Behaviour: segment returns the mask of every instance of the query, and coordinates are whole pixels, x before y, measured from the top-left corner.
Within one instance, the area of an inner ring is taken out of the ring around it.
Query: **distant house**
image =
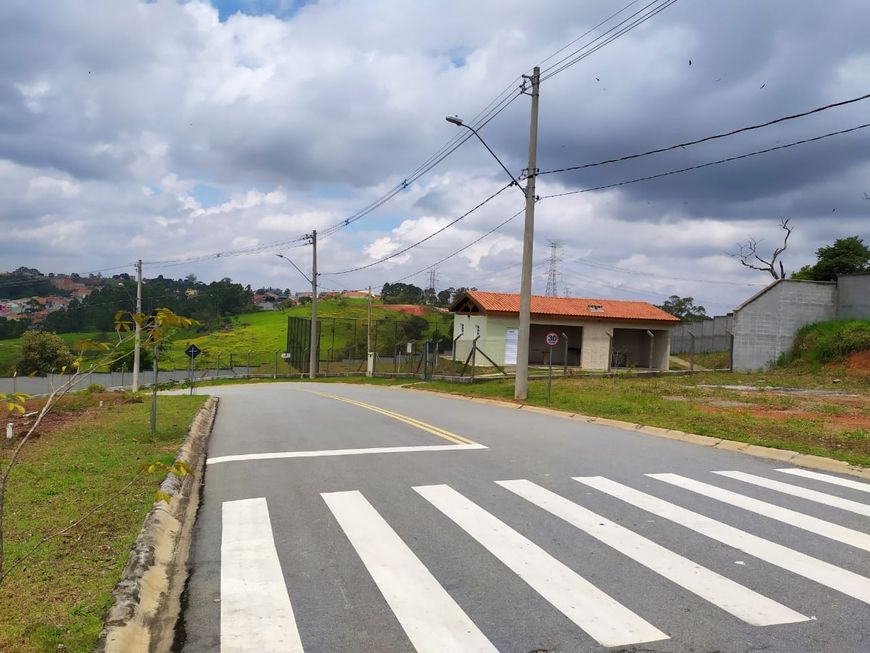
[[[546,364],[550,348],[546,341],[547,333],[557,333],[560,343],[553,348],[553,364],[565,364],[591,370],[607,370],[613,367],[635,367],[662,370],[668,370],[670,350],[670,329],[680,323],[679,319],[646,302],[603,299],[533,296],[531,300],[531,325],[529,343],[529,364]],[[463,293],[449,306],[454,318],[453,335],[457,359],[466,359],[475,340],[478,349],[487,355],[475,357],[477,365],[488,365],[487,356],[497,365],[515,365],[517,359],[520,298],[518,294],[486,292],[474,290]]]

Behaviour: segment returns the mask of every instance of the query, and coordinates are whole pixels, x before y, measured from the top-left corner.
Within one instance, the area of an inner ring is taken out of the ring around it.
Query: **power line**
[[[476,239],[433,264],[420,269],[415,272],[398,279],[397,282],[401,282],[418,275],[450,259],[471,247],[495,232],[507,224],[520,215],[524,213],[525,209],[521,209],[492,229]]]
[[[560,168],[537,173],[538,176],[566,172],[600,166],[639,158],[699,144],[736,135],[742,133],[759,129],[822,112],[833,108],[837,108],[862,101],[870,98],[870,93],[857,97],[825,105],[806,111],[781,117],[764,122],[701,138],[643,152],[605,160],[593,163],[589,163]]]
[[[492,200],[514,184],[512,182],[507,184],[494,193],[463,214],[439,229],[420,240],[385,257],[373,262],[343,271],[329,272],[320,273],[326,275],[342,275],[373,267],[398,256],[416,247],[453,226]]]
[[[473,135],[469,133],[455,136],[421,164],[407,177],[384,194],[353,214],[321,231],[321,239],[328,237],[378,209],[430,171],[465,143]],[[264,251],[290,246],[302,241],[307,238],[303,235],[293,239],[268,243],[247,248],[242,248],[183,259],[145,262],[152,267],[174,266],[215,259],[260,253]],[[514,88],[514,82],[523,78],[519,76],[469,122],[477,129],[481,129],[509,106],[522,95],[522,90],[511,92]],[[548,61],[571,45],[605,24],[638,2],[634,0],[546,58],[541,63]],[[651,13],[632,24],[581,57],[587,56],[651,17],[655,13]],[[587,47],[660,0],[656,0],[583,47]],[[677,1],[668,0],[660,10]],[[577,55],[577,50],[568,57]],[[562,59],[555,66],[566,60]],[[308,243],[304,243],[296,246],[303,246]],[[560,69],[550,75],[556,74]]]
[[[808,143],[819,141],[830,137],[844,134],[870,127],[870,123],[865,123],[860,125],[846,129],[832,132],[811,138],[803,139],[782,145],[772,147],[722,159],[666,172],[603,185],[595,187],[564,192],[542,196],[540,199],[548,199],[618,187],[634,183],[656,179],[668,176],[696,170],[751,157]]]
[[[676,2],[678,0],[666,0],[654,8],[650,9],[661,0],[654,0],[642,8],[602,34],[592,41],[543,71],[541,79],[542,82],[556,75],[579,62],[609,44],[653,17]],[[590,49],[586,49],[603,37],[602,41]]]

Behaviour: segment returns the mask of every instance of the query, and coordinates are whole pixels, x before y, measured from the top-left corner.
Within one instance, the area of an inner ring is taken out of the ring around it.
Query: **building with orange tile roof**
[[[531,303],[531,324],[529,350],[529,364],[547,364],[550,353],[548,334],[556,334],[558,342],[552,349],[553,365],[565,365],[590,370],[608,370],[614,368],[641,368],[667,370],[670,353],[670,329],[680,323],[679,319],[646,302],[590,298],[564,298],[533,295]],[[449,309],[454,315],[454,346],[457,360],[466,360],[476,343],[478,355],[473,356],[477,365],[516,365],[520,299],[518,294],[471,290],[456,298]]]

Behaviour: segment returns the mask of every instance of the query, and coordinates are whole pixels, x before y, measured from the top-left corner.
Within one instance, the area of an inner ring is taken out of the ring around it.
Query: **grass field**
[[[585,378],[581,376],[554,380],[551,408],[621,420],[830,457],[870,467],[870,376],[848,376],[835,369],[822,374],[779,370],[762,374],[743,374],[727,372],[713,372],[694,375],[646,378],[623,375],[613,378]],[[440,382],[419,385],[448,393],[513,400],[513,380],[497,380],[470,386]],[[528,404],[546,406],[546,381],[532,380],[529,385]],[[841,392],[852,396],[827,396],[770,390],[770,386]],[[758,388],[752,392],[709,386],[744,385]]]
[[[252,353],[255,360],[272,361],[275,352],[283,352],[286,347],[288,317],[310,317],[310,305],[301,305],[282,311],[263,311],[243,314],[233,317],[228,329],[202,334],[192,330],[177,332],[173,337],[169,350],[160,355],[160,369],[184,369],[189,362],[184,352],[189,344],[195,344],[204,352],[196,361],[198,366],[207,367],[214,365],[220,355],[222,366],[227,367],[231,353],[237,366],[246,364],[248,354]],[[318,316],[321,323],[321,357],[326,358],[330,349],[334,349],[336,358],[343,354],[354,339],[354,319],[356,323],[355,339],[360,345],[366,341],[367,299],[329,299],[318,302]],[[0,374],[9,374],[18,356],[20,339],[0,340]],[[383,304],[374,304],[372,310],[373,321],[388,320],[394,321],[406,319],[408,315],[384,308]],[[442,332],[452,330],[452,315],[429,311],[424,317],[432,324],[438,323]],[[116,334],[61,334],[64,340],[70,344],[83,339],[114,338]],[[332,337],[331,318],[342,318],[337,324],[335,338]]]
[[[137,474],[140,463],[160,460],[170,463],[204,397],[160,396],[157,434],[152,438],[149,428],[150,403],[117,403],[124,396],[107,393],[70,395],[63,409],[54,413],[40,436],[28,444],[9,479],[6,515],[6,565],[27,551],[45,534],[71,524],[91,508],[109,499],[109,503],[63,537],[50,540],[0,585],[0,650],[27,653],[50,651],[86,652],[94,649],[104,613],[111,604],[111,590],[119,578],[161,478]],[[133,484],[123,492],[118,491],[135,478]],[[9,449],[0,452],[0,459],[6,459]]]

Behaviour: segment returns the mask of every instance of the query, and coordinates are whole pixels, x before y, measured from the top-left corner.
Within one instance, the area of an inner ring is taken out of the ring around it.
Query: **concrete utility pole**
[[[316,369],[317,368],[319,336],[317,326],[317,301],[318,297],[317,282],[317,233],[314,229],[311,235],[311,239],[313,248],[312,269],[312,275],[311,279],[312,287],[311,320],[310,354],[309,363],[310,368],[309,375],[310,379],[315,379],[317,374]]]
[[[137,317],[135,321],[134,356],[133,367],[132,392],[138,392],[139,388],[140,359],[141,357],[141,326],[138,317],[142,311],[142,261],[141,259],[136,262],[137,278],[136,309]]]
[[[369,370],[369,366],[368,362],[372,351],[372,341],[371,337],[372,323],[372,294],[371,285],[368,288],[367,322],[367,376],[371,376],[374,370]]]
[[[367,322],[367,351],[371,352],[371,339],[372,317],[372,290],[370,285],[368,289]]]
[[[531,109],[527,182],[525,190],[526,200],[520,298],[520,307],[517,358],[514,398],[518,400],[526,400],[528,392],[528,365],[529,349],[532,269],[534,226],[536,164],[540,69],[536,66],[531,77]]]

